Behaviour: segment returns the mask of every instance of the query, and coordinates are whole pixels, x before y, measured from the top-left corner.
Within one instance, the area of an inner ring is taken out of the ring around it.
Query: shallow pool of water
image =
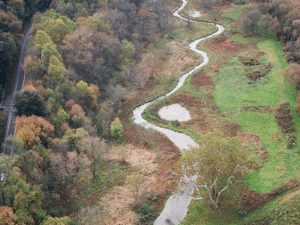
[[[183,122],[191,120],[191,116],[189,111],[184,107],[177,103],[178,104],[174,104],[162,107],[158,112],[159,117],[162,119],[169,121],[176,121]]]

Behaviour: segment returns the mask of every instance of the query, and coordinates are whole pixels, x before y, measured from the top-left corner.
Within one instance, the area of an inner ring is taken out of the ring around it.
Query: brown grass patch
[[[165,148],[151,151],[131,144],[126,145],[121,145],[115,146],[104,156],[108,160],[115,160],[130,164],[134,171],[138,171],[143,174],[144,178],[141,188],[141,194],[160,196],[161,201],[158,201],[156,208],[160,210],[168,194],[174,190],[174,187],[177,187],[178,177],[180,174],[177,163],[179,156],[178,152],[176,152],[171,148]],[[132,225],[138,223],[138,218],[133,209],[135,202],[131,190],[131,186],[126,182],[122,185],[113,187],[107,194],[102,197],[100,201],[103,206],[103,210],[105,217],[103,218],[103,224],[108,225],[113,225],[117,224],[122,225]]]
[[[201,72],[200,72],[192,77],[192,87],[197,89],[199,88],[207,90],[211,90],[213,88],[214,84],[212,77],[207,76],[202,70]]]
[[[275,115],[276,111],[276,108],[271,107],[267,106],[246,106],[242,108],[244,109],[242,110],[247,111],[254,112],[269,113]]]
[[[229,53],[235,54],[245,47],[245,46],[246,45],[237,43],[229,39],[227,39],[223,36],[216,38],[211,42],[210,42],[208,46],[210,50],[216,54],[220,55],[226,55]]]
[[[176,103],[178,102],[183,103],[184,106],[191,107],[203,106],[205,104],[205,100],[204,99],[200,99],[196,97],[190,96],[190,95],[186,93],[182,93],[174,97],[170,100],[170,103]]]
[[[258,155],[263,159],[265,160],[268,159],[269,156],[267,151],[263,146],[263,144],[258,136],[248,132],[243,132],[241,131],[237,133],[237,135],[242,145],[245,149],[247,151],[253,152]]]

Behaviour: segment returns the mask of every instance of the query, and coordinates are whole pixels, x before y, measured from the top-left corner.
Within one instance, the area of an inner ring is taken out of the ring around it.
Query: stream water
[[[159,126],[151,123],[144,119],[142,115],[146,108],[163,99],[171,95],[180,89],[184,84],[187,78],[192,75],[201,68],[209,63],[209,59],[207,53],[196,48],[199,43],[219,35],[225,30],[223,26],[217,24],[206,22],[201,22],[189,19],[184,17],[179,14],[186,6],[188,2],[187,0],[182,0],[182,5],[172,14],[176,17],[182,20],[192,22],[192,23],[209,24],[216,26],[217,31],[209,35],[202,38],[197,39],[189,44],[189,48],[194,52],[200,55],[203,59],[203,61],[188,72],[182,75],[179,80],[175,88],[169,92],[157,98],[138,107],[133,110],[133,122],[147,129],[152,129],[157,131],[163,134],[167,137],[183,152],[190,149],[198,146],[198,144],[189,136],[185,134],[181,133],[165,128]],[[193,190],[191,183],[193,183],[194,177],[187,177],[184,175],[181,179],[179,188],[175,193],[170,196],[165,204],[164,208],[159,217],[155,220],[154,225],[178,225],[183,219],[186,216],[191,199],[192,198]]]
[[[162,119],[169,121],[174,121],[183,122],[191,120],[191,116],[189,111],[184,107],[177,103],[178,104],[173,104],[162,107],[158,112],[159,117]]]

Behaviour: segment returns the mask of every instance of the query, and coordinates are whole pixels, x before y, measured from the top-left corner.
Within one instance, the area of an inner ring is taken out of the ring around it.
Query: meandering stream
[[[209,24],[216,26],[217,30],[216,32],[205,37],[197,39],[189,44],[189,48],[194,52],[200,55],[203,59],[202,63],[196,66],[188,72],[182,75],[179,80],[175,88],[169,92],[157,98],[138,107],[133,110],[133,122],[147,129],[152,129],[157,131],[163,134],[167,137],[183,152],[190,149],[198,146],[198,144],[189,136],[185,134],[181,133],[165,128],[159,126],[151,123],[144,119],[142,115],[146,108],[155,103],[160,101],[165,98],[173,94],[181,88],[184,84],[187,78],[192,75],[201,68],[209,63],[209,59],[207,53],[196,48],[199,43],[219,35],[225,30],[223,26],[217,24],[206,22],[201,22],[189,19],[184,17],[179,14],[186,6],[188,2],[187,0],[182,0],[182,5],[172,14],[176,17],[182,20],[192,22],[192,23]],[[194,178],[183,176],[181,179],[181,184],[177,192],[171,195],[168,199],[163,210],[159,216],[154,223],[154,225],[176,225],[180,223],[183,219],[186,216],[193,192],[191,185],[189,185]],[[187,180],[190,182],[185,182]]]

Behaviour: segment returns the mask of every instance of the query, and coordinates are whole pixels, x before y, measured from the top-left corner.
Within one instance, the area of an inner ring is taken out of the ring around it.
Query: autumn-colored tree
[[[266,15],[262,15],[259,20],[257,24],[258,27],[262,30],[264,35],[269,35],[272,30],[272,19],[273,19],[271,15],[269,14],[264,14]]]
[[[0,200],[0,204],[3,205],[10,204],[14,211],[16,216],[16,224],[25,224],[32,225],[40,219],[42,219],[45,214],[42,208],[43,195],[40,188],[34,185],[32,186],[24,180],[24,176],[21,172],[19,168],[15,167],[11,167],[13,168],[9,171],[9,175],[7,181],[2,185],[0,189],[0,193],[2,197]]]
[[[40,29],[45,31],[51,38],[55,43],[56,43],[63,39],[65,35],[72,31],[75,27],[75,23],[73,21],[66,17],[62,16],[53,10],[49,10],[42,18],[42,20],[39,26]]]
[[[51,57],[54,56],[58,58],[59,59],[61,59],[62,58],[57,49],[55,45],[49,45],[51,46],[44,47],[41,52],[41,62],[44,69],[46,71],[48,70],[49,62]]]
[[[48,71],[49,72],[47,72],[50,78],[50,81],[55,81],[62,78],[65,74],[65,68],[63,62],[56,56],[52,55],[49,60]]]
[[[261,17],[261,13],[260,10],[255,8],[249,11],[242,17],[241,22],[242,27],[245,33],[253,33],[255,28]]]
[[[47,47],[51,46],[55,45],[54,44],[51,38],[45,31],[41,30],[37,30],[36,34],[35,35],[34,42],[33,42],[35,47],[39,49],[40,50],[41,50]]]
[[[169,23],[170,13],[167,8],[167,1],[165,0],[156,0],[154,4],[155,10],[158,18],[157,23],[158,21],[158,26],[161,30],[165,30],[169,27]]]
[[[151,42],[153,39],[153,30],[155,29],[155,25],[156,15],[152,10],[149,10],[141,8],[138,13],[139,17],[137,24],[136,30],[138,31],[139,35],[139,40],[143,42]]]
[[[91,169],[91,162],[85,154],[79,154],[73,150],[72,152],[60,153],[52,154],[50,158],[49,177],[49,183],[52,187],[53,193],[57,193],[60,197],[61,200],[66,201],[66,204],[70,204],[70,201],[74,202],[79,199],[79,197],[84,189],[87,188],[87,184],[91,181],[92,177]],[[55,201],[55,199],[52,200]]]
[[[112,77],[112,74],[118,70],[120,66],[121,60],[120,47],[120,42],[110,34],[103,32],[97,30],[97,28],[89,26],[79,26],[75,31],[66,36],[64,43],[63,50],[64,59],[67,65],[71,67],[77,73],[79,77],[90,83],[103,84],[103,85],[107,84]]]
[[[65,104],[66,109],[71,110],[71,109],[76,103],[73,99],[69,99],[71,100],[68,100]]]
[[[106,32],[107,33],[111,32],[110,29],[110,27],[108,25],[99,15],[95,14],[95,15],[87,17],[84,17],[78,18],[77,23],[78,25],[83,26],[87,26],[97,28],[98,31]]]
[[[132,59],[134,58],[136,53],[135,46],[130,42],[126,40],[123,40],[122,43],[122,50],[123,58],[126,59]]]
[[[25,117],[27,116],[20,116],[22,117],[17,117],[16,122],[16,138],[22,140],[26,148],[29,149],[35,145],[39,145],[40,144],[47,139],[51,135],[54,130],[54,129],[53,125],[43,118],[42,117],[34,116]]]
[[[113,115],[114,112],[111,106],[111,105],[106,102],[105,102],[100,105],[97,116],[96,117],[96,125],[98,133],[100,133],[102,137],[108,138],[111,137],[110,128],[111,122]]]
[[[35,183],[39,183],[41,180],[43,175],[43,171],[41,169],[44,165],[43,166],[44,161],[37,151],[30,150],[19,156],[18,160],[17,164],[22,171],[22,172],[30,182]],[[45,150],[41,150],[46,157],[47,159],[47,151]],[[35,149],[38,150],[40,149]]]
[[[113,0],[109,1],[109,8],[111,9],[107,15],[107,20],[109,23],[111,28],[116,36],[121,40],[125,39],[129,39],[133,32],[138,19],[137,14],[137,6],[133,3],[135,2],[131,2],[124,0]]]
[[[35,56],[37,55],[31,54],[27,54],[24,59],[23,66],[23,68],[26,74],[27,74],[30,69],[30,67],[38,65],[40,62],[39,57]]]
[[[112,86],[114,85],[109,85],[106,89],[106,94],[109,96],[107,97],[111,104],[111,106],[116,113],[120,108],[123,101],[125,101],[126,97],[126,92],[125,88],[124,88],[120,85]]]
[[[42,225],[69,225],[71,221],[72,220],[68,217],[48,217],[43,223]]]
[[[38,91],[37,87],[35,85],[32,80],[29,80],[24,84],[23,89],[25,91]]]
[[[16,220],[16,216],[13,211],[12,208],[6,206],[2,206],[1,208],[0,206],[0,225],[15,225]]]
[[[70,150],[74,150],[78,149],[78,143],[83,139],[88,136],[88,135],[87,131],[83,128],[79,128],[77,129],[70,129],[64,134],[63,139],[66,140],[70,147]]]
[[[8,6],[19,18],[23,19],[25,11],[25,2],[22,0],[9,0],[8,2]]]
[[[70,130],[70,127],[68,123],[66,122],[65,122],[60,126],[60,130],[61,130],[64,135],[69,128]]]
[[[79,81],[76,85],[76,87],[78,91],[77,93],[78,99],[81,105],[86,107],[85,108],[87,109],[95,105],[96,104],[97,94],[96,96],[97,91],[94,87],[83,81]]]
[[[92,0],[82,1],[72,0],[64,1],[54,0],[56,1],[52,1],[51,6],[56,9],[59,13],[67,16],[72,19],[84,17],[90,14],[92,14],[99,8],[105,8],[107,5],[107,0]]]
[[[300,90],[300,64],[294,63],[290,63],[286,71],[285,72],[286,75],[288,79],[294,83],[298,90]]]
[[[71,117],[76,116],[84,116],[85,114],[84,110],[83,109],[80,105],[76,104],[74,104],[71,108],[70,112],[69,113],[69,114]]]
[[[63,108],[60,108],[54,116],[53,119],[54,123],[58,126],[60,126],[69,119],[69,115],[68,114]]]
[[[1,23],[0,21],[1,28],[5,30],[5,29],[10,31],[12,33],[19,33],[21,31],[22,27],[22,23],[16,15],[11,11],[9,11],[5,12],[1,10],[0,14],[1,18]]]

